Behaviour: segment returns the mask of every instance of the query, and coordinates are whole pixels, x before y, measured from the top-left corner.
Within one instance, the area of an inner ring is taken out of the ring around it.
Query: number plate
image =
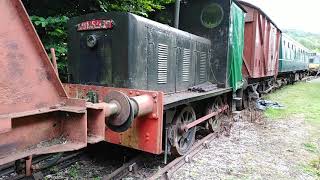
[[[77,25],[77,30],[80,31],[94,30],[103,29],[112,29],[114,25],[114,24],[113,20],[89,20],[91,21],[86,21],[81,23]]]

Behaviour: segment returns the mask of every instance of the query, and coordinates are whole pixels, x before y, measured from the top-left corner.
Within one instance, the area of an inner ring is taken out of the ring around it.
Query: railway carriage
[[[310,54],[309,50],[291,38],[287,35],[283,33],[282,32],[280,49],[279,66],[279,73],[278,78],[283,78],[285,82],[286,81],[289,81],[289,83],[292,83],[301,79],[307,75],[309,67],[308,68],[309,62],[309,54]]]
[[[261,93],[267,93],[273,88],[273,84],[278,74],[279,58],[279,51],[280,43],[281,31],[276,24],[272,21],[270,17],[258,7],[252,4],[242,1],[238,1],[247,12],[245,22],[245,37],[243,57],[243,66],[242,70],[246,84],[244,90],[244,95],[243,99],[247,102],[249,98],[258,98]]]

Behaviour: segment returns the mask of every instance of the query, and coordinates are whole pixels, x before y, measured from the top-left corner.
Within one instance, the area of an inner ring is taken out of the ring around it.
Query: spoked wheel
[[[196,118],[196,117],[194,109],[190,106],[186,106],[188,107],[183,108],[180,112],[175,118],[173,124],[175,128],[174,129],[174,142],[173,153],[181,156],[185,154],[192,146],[195,140],[196,128],[194,127],[185,131],[181,130],[180,126],[181,127],[197,119]]]
[[[207,129],[212,133],[219,133],[221,129],[221,124],[224,117],[225,116],[221,113],[219,113],[219,114],[209,119],[206,123],[206,129]],[[223,102],[221,98],[219,97],[218,97],[212,102],[214,103],[209,104],[207,108],[206,114],[208,114],[212,113],[216,111],[223,106]]]

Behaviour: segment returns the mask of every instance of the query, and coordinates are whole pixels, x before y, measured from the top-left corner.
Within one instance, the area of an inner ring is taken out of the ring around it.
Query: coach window
[[[222,7],[216,3],[212,3],[204,7],[201,14],[201,21],[202,25],[206,27],[207,28],[214,28],[218,26],[222,22],[224,14]]]

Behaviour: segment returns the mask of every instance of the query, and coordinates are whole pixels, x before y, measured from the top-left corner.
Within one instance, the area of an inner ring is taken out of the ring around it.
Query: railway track
[[[34,157],[32,163],[32,167],[33,171],[32,176],[28,177],[26,174],[27,169],[26,168],[25,164],[25,160],[18,162],[14,162],[4,165],[0,167],[0,179],[3,180],[7,179],[14,180],[18,180],[27,178],[38,180],[43,179],[45,175],[49,172],[50,172],[50,168],[54,166],[56,171],[57,170],[61,170],[73,164],[79,160],[81,155],[83,154],[83,151],[79,151],[75,152],[65,153],[50,155],[38,156]]]
[[[190,163],[192,160],[192,158],[204,148],[208,148],[209,147],[209,143],[217,137],[217,133],[212,133],[197,141],[194,145],[190,150],[190,151],[183,156],[174,159],[170,162],[158,170],[150,174],[146,175],[147,179],[151,180],[160,179],[170,179],[170,178],[174,172],[178,170],[180,167],[186,163]],[[116,180],[121,179],[127,177],[131,174],[135,174],[143,168],[144,164],[144,158],[146,158],[142,155],[139,155],[123,165],[112,173],[104,177],[103,176],[103,180]]]
[[[173,173],[179,169],[180,167],[186,163],[190,163],[192,160],[192,158],[204,148],[209,148],[209,145],[212,140],[214,140],[217,135],[218,134],[211,133],[213,134],[210,134],[205,137],[197,142],[186,155],[182,156],[177,158],[155,173],[155,174],[148,178],[149,180],[164,179],[170,179]]]

